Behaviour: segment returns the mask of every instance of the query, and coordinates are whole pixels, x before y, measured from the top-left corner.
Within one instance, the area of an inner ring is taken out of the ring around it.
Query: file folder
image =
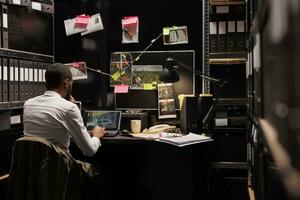
[[[8,41],[8,8],[7,6],[2,4],[1,7],[2,5],[2,47],[5,48],[9,48]]]
[[[41,4],[41,11],[45,13],[54,14],[54,6],[50,4],[46,4],[45,3]]]
[[[21,0],[21,5],[23,6],[30,7],[31,5],[31,0]]]
[[[9,100],[9,95],[8,84],[9,80],[8,71],[8,67],[7,58],[2,58],[2,71],[3,69],[2,78],[3,76],[2,81],[3,85],[2,90],[2,101],[4,102],[8,102]]]
[[[236,22],[234,21],[228,21],[227,23],[228,27],[227,40],[227,51],[230,52],[236,52]]]
[[[29,85],[28,83],[29,98],[35,97],[34,96],[34,78],[33,78],[34,76],[33,61],[27,61],[28,65],[28,81]]]
[[[8,81],[9,89],[9,99],[10,103],[11,101],[15,101],[15,82],[14,77],[15,79],[14,74],[14,60],[12,59],[7,60],[9,61],[9,83]]]
[[[19,79],[19,60],[15,59],[13,60],[14,64],[14,78],[15,92],[14,99],[15,101],[19,101],[20,100],[19,91],[20,84]]]
[[[217,40],[217,22],[210,22],[209,39],[209,45],[210,53],[214,53],[217,52],[217,47],[218,49],[217,43],[218,45]]]
[[[39,91],[39,95],[43,94],[44,90],[43,77],[43,69],[45,64],[40,62],[38,64],[38,81]]]
[[[245,22],[243,21],[237,21],[237,51],[240,52],[244,52],[245,50]]]
[[[3,33],[2,35],[3,29],[3,19],[2,10],[2,6],[1,4],[0,15],[0,47],[3,47],[2,37]],[[2,61],[1,62],[2,64]]]
[[[2,92],[3,82],[2,73],[3,75],[2,68],[2,63],[0,63],[0,102],[4,101],[2,99],[3,93]]]
[[[38,96],[39,95],[39,91],[38,78],[38,66],[37,62],[33,62],[33,73],[34,71],[33,78],[33,94],[34,96]]]
[[[25,92],[24,77],[24,62],[23,60],[19,60],[19,87],[20,85],[19,91],[20,97],[20,101],[25,101]]]
[[[226,29],[226,22],[224,21],[219,21],[218,24],[218,52],[226,52],[227,48],[226,46],[227,46]]]
[[[25,94],[24,100],[26,100],[30,98],[30,91],[29,76],[29,68],[28,61],[23,60],[25,61],[23,61],[24,65],[24,96]]]

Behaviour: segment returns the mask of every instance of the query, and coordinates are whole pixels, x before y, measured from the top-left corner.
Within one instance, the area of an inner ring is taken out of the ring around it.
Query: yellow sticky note
[[[149,83],[146,84],[144,84],[144,90],[151,90],[155,89],[155,85],[154,87],[152,83],[149,84]]]
[[[163,35],[169,35],[170,34],[170,30],[167,26],[166,28],[163,28]]]
[[[118,80],[121,76],[121,73],[118,71],[117,71],[111,76],[114,81]]]

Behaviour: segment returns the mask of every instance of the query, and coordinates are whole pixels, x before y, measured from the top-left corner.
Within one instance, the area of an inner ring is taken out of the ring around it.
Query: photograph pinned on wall
[[[92,15],[87,25],[86,30],[87,31],[82,32],[81,35],[82,36],[95,32],[99,31],[104,29],[100,13],[94,15]]]
[[[128,43],[138,43],[139,25],[139,20],[137,16],[125,16],[127,17],[123,17],[122,21],[121,19],[122,25],[122,42],[123,44]]]
[[[160,83],[162,84],[158,84],[158,98],[159,100],[168,99],[174,99],[174,91],[173,84],[171,83]]]
[[[150,90],[156,90],[157,88],[157,84],[161,83],[160,79],[159,81],[159,76],[160,74],[163,70],[163,66],[161,65],[132,65],[132,69],[136,76],[140,78],[140,82],[133,82],[130,88],[131,89]]]
[[[114,52],[111,54],[110,63],[110,72],[111,76],[110,81],[110,86],[113,87],[116,85],[124,84],[127,85],[131,86],[132,82],[132,57],[130,53],[124,52]]]
[[[176,114],[175,102],[174,95],[174,87],[172,83],[161,83],[163,84],[158,84],[158,118],[161,119],[171,118],[175,118],[177,117]]]
[[[70,19],[64,20],[65,31],[67,36],[69,36],[75,34],[80,33],[86,30],[86,28],[84,28],[86,27],[76,26],[76,18],[72,18],[74,19]]]
[[[72,74],[73,80],[77,80],[86,79],[88,78],[86,64],[86,62],[75,62],[71,63],[68,63],[64,65],[68,66]]]
[[[163,39],[164,45],[168,45],[183,44],[187,44],[188,42],[188,35],[187,26],[174,26],[172,27],[164,27],[163,30]]]
[[[84,14],[76,16],[75,18],[64,20],[65,31],[67,36],[73,35],[74,34],[81,33],[81,36],[98,31],[102,30],[104,29],[100,13],[96,14],[91,16]]]

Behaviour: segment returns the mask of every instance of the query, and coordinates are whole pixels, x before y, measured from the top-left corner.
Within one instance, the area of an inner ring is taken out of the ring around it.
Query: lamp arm
[[[183,63],[179,61],[174,59],[174,61],[178,63],[180,67],[193,73],[207,80],[214,82],[218,84],[222,87],[226,82],[227,84],[227,81],[208,76],[204,74],[198,70],[194,69],[190,66]]]

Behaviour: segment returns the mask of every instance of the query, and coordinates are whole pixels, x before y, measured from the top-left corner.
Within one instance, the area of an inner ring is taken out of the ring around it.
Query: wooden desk
[[[90,161],[95,162],[107,167],[110,171],[112,190],[114,200],[126,199],[135,200],[191,200],[208,199],[209,149],[210,142],[191,145],[183,147],[178,147],[168,144],[140,139],[127,136],[119,135],[115,137],[109,137],[103,138],[101,147],[95,156]]]

